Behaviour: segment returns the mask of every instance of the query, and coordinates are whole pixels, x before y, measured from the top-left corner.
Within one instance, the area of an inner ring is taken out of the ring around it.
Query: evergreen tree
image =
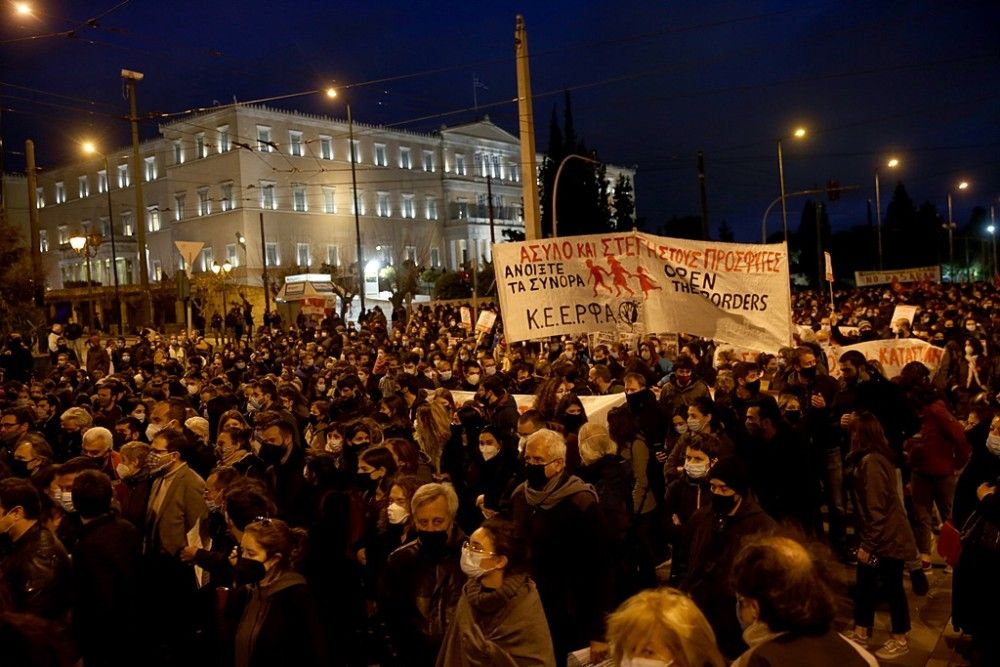
[[[15,330],[28,335],[44,322],[43,314],[34,304],[31,258],[28,246],[16,227],[9,223],[5,215],[0,217],[0,336]]]
[[[616,230],[624,230],[631,229],[635,224],[634,216],[635,208],[633,197],[632,184],[630,178],[623,173],[619,175],[615,185],[613,199],[613,203],[615,226]]]
[[[810,199],[804,205],[799,227],[793,241],[796,247],[798,258],[796,272],[804,274],[810,285],[816,287],[822,285],[823,278],[822,251],[831,249],[831,230],[828,216],[823,205]],[[817,214],[819,218],[817,225]]]
[[[724,218],[719,225],[719,241],[726,242],[734,242],[735,240],[734,234],[732,228]]]
[[[702,240],[701,216],[676,216],[676,215],[658,228],[657,233],[664,236],[675,238],[697,240]]]

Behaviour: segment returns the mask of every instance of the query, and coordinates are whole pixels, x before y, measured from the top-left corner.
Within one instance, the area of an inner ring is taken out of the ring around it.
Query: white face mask
[[[146,429],[146,435],[149,442],[152,442],[153,438],[161,431],[163,430],[163,426],[161,425],[150,423]]]
[[[674,428],[678,434],[683,434],[688,432],[689,428],[686,422],[682,424],[676,424]]]
[[[699,462],[685,462],[684,469],[688,476],[693,479],[701,479],[707,474],[709,467],[709,463]]]
[[[53,500],[59,504],[65,512],[74,512],[75,510],[72,497],[72,492],[61,490],[54,494]]]
[[[693,417],[689,417],[687,421],[687,427],[689,431],[694,432],[700,432],[703,427],[701,420]]]
[[[620,663],[621,667],[671,667],[674,663],[674,661],[663,661],[658,659],[642,657],[623,657]]]
[[[496,374],[497,370],[495,366],[486,366],[488,367],[484,367],[484,371],[487,376],[492,376]]]
[[[485,461],[488,461],[493,458],[498,454],[499,450],[499,445],[480,445],[480,451]]]
[[[452,377],[452,372],[450,371],[441,371],[439,374],[439,378],[443,381],[447,381],[451,379]]]
[[[487,557],[487,554],[481,554],[473,552],[470,548],[466,547],[462,549],[460,562],[460,566],[463,572],[468,577],[473,579],[481,577],[497,568],[492,568],[484,569],[481,564],[482,560]]]
[[[404,523],[409,518],[409,513],[405,507],[397,503],[390,503],[387,507],[387,516],[390,523],[396,525]]]
[[[471,374],[467,376],[467,380],[470,385],[478,385],[480,378],[480,374]]]

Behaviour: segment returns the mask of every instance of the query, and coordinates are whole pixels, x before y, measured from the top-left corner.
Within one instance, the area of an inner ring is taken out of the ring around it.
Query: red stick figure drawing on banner
[[[606,290],[610,293],[612,288],[604,281],[604,275],[611,276],[611,273],[599,266],[594,264],[592,260],[588,259],[586,262],[586,266],[587,266],[593,279],[593,296],[596,297],[598,286]]]
[[[630,294],[634,294],[634,291],[628,286],[627,277],[636,277],[624,268],[615,256],[611,255],[606,255],[611,276],[613,277],[613,284],[616,290],[616,296],[622,296],[622,288]]]
[[[644,294],[645,299],[650,291],[662,289],[643,266],[639,264],[635,277],[638,279],[640,287]]]

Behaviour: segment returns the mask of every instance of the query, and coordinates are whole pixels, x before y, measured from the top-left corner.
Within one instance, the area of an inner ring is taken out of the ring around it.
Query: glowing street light
[[[95,143],[91,141],[86,141],[81,144],[82,151],[86,154],[99,156],[104,161],[105,177],[105,190],[108,212],[108,222],[111,242],[112,266],[114,289],[119,335],[124,335],[126,319],[125,312],[125,306],[121,301],[117,260],[115,225],[113,213],[113,206],[110,183],[111,172],[107,155],[99,151]]]
[[[880,271],[883,267],[883,234],[880,195],[880,189],[879,168],[877,165],[874,170],[874,177],[876,201],[877,241],[878,264]],[[886,161],[886,168],[895,169],[900,163],[897,158],[891,158]]]
[[[787,244],[788,238],[788,227],[786,199],[782,144],[782,137],[777,138],[777,155],[779,175],[780,197],[781,203],[784,239]],[[802,139],[806,136],[807,132],[805,128],[800,126],[793,130],[792,137],[798,139]]]
[[[953,217],[953,193],[950,189],[947,195],[948,221],[943,226],[948,230],[949,254],[949,259],[950,271],[953,283],[954,279],[954,248],[953,237],[956,226]],[[962,181],[956,184],[955,189],[963,191],[969,188],[969,183],[966,181]]]
[[[20,16],[28,16],[32,15],[32,8],[30,3],[24,2],[15,2],[14,7],[16,14]]]

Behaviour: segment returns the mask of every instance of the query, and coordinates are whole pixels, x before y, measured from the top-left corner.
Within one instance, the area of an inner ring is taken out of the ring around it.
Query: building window
[[[103,194],[108,191],[108,178],[106,170],[102,170],[97,172],[97,183],[98,193]]]
[[[155,205],[147,207],[147,231],[152,232],[158,232],[161,228],[161,221],[159,207]]]
[[[366,215],[365,194],[364,190],[358,190],[356,195],[357,215]],[[352,196],[351,205],[351,213],[355,214],[355,197]]]
[[[234,206],[233,199],[233,182],[227,182],[220,184],[220,191],[221,195],[220,200],[220,206],[222,211],[228,211],[233,210]]]
[[[376,214],[380,217],[390,217],[391,213],[391,208],[389,198],[389,192],[377,192]]]
[[[492,178],[497,179],[502,179],[503,173],[501,167],[500,157],[494,154],[491,157]]]
[[[123,235],[127,237],[132,237],[135,233],[132,211],[123,211],[120,217],[122,229],[123,229]]]
[[[430,263],[432,268],[440,268],[440,249],[437,247],[431,247],[430,250]]]
[[[186,196],[184,192],[174,194],[174,217],[175,221],[180,221],[184,219],[185,213],[185,204]]]
[[[58,204],[64,203],[66,200],[65,183],[60,181],[55,183],[55,203]]]
[[[196,159],[202,159],[207,157],[207,149],[205,139],[205,132],[200,132],[195,135],[195,139]]]
[[[58,233],[58,241],[60,245],[68,244],[69,240],[68,226],[64,225],[60,225],[57,229]]]
[[[211,246],[204,248],[201,252],[201,271],[210,271],[214,263],[214,250]]]
[[[403,169],[412,169],[412,152],[410,147],[400,147],[399,149],[400,153],[399,166]]]
[[[127,163],[122,165],[117,165],[117,184],[119,188],[125,188],[130,186],[130,180]]]
[[[417,252],[415,246],[405,246],[405,259],[410,261],[416,264],[417,260]]]
[[[465,158],[464,154],[455,154],[455,171],[457,175],[462,176],[467,176],[467,170]]]
[[[509,166],[510,179],[515,182],[520,182],[521,178],[520,173],[520,165],[516,163],[511,163]]]
[[[267,242],[265,245],[266,262],[269,267],[275,267],[280,265],[280,259],[277,242]]]
[[[152,280],[156,282],[162,281],[162,266],[160,260],[153,260],[151,268],[152,276]]]
[[[36,187],[36,208],[40,209],[45,207],[45,196],[43,187]]]
[[[340,254],[338,245],[327,245],[327,264],[332,267],[340,267]]]
[[[47,230],[43,229],[39,231],[39,252],[47,252],[49,249],[48,239],[48,235]]]
[[[289,130],[289,154],[292,156],[303,156],[302,132],[301,131]]]
[[[296,255],[297,265],[301,268],[308,268],[311,264],[311,247],[309,243],[296,243]]]
[[[109,219],[106,217],[100,217],[98,225],[99,223],[100,232],[103,237],[108,238],[111,234],[111,225]]]
[[[78,177],[78,189],[80,198],[84,198],[89,196],[89,181],[88,176],[85,175]]]
[[[261,197],[260,204],[263,209],[275,210],[277,207],[275,195],[275,183],[271,182],[261,181],[260,185],[261,191]]]
[[[335,195],[336,193],[335,187],[331,186],[323,186],[322,190],[324,206],[324,213],[333,214],[337,212]]]
[[[469,218],[469,204],[467,198],[457,198],[457,218],[461,220],[465,220]]]
[[[423,171],[428,172],[435,172],[435,165],[434,152],[429,150],[424,150],[422,153],[422,165]]]
[[[144,175],[145,181],[149,182],[156,179],[157,175],[155,156],[145,158],[144,163],[145,168]]]
[[[184,149],[182,140],[177,139],[173,141],[173,152],[174,164],[179,165],[184,163]]]
[[[320,151],[320,158],[326,160],[332,160],[334,156],[333,151],[333,142],[331,137],[326,135],[319,135]]]
[[[361,144],[360,140],[355,139],[352,143],[353,149],[351,154],[350,159],[357,164],[361,163],[363,159],[361,151]]]
[[[197,195],[198,199],[197,208],[198,215],[201,216],[209,215],[211,212],[211,201],[209,197],[209,187],[198,188]]]
[[[217,149],[220,154],[231,150],[232,143],[228,125],[225,125],[217,127]]]
[[[374,162],[376,166],[385,167],[388,165],[386,144],[375,143],[374,146]]]
[[[438,201],[436,197],[432,196],[427,196],[426,201],[426,219],[431,220],[436,220],[439,218],[438,205]]]
[[[401,216],[404,218],[411,219],[415,218],[415,196],[412,194],[403,194],[401,197]]]
[[[307,212],[306,186],[301,184],[292,184],[292,188],[293,210],[299,212]]]
[[[263,152],[273,152],[273,144],[271,140],[271,128],[267,126],[263,126],[257,125],[257,150]]]
[[[238,256],[237,251],[237,244],[226,244],[226,259],[233,268],[239,266]]]

